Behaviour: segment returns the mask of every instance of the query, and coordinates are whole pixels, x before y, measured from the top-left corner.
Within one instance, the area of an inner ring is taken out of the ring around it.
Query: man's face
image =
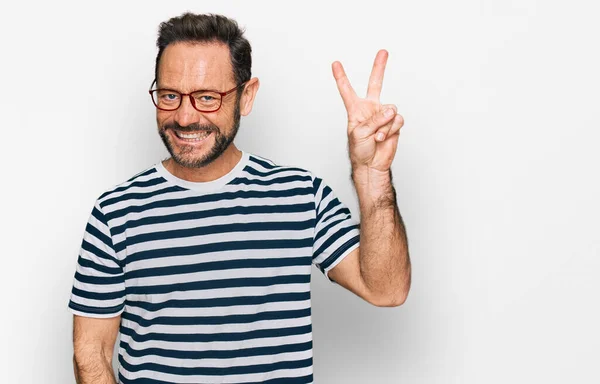
[[[220,156],[232,142],[238,131],[240,120],[240,111],[236,91],[223,97],[220,109],[216,112],[206,113],[197,111],[192,105],[188,96],[184,96],[180,107],[174,111],[157,110],[157,123],[160,136],[175,162],[184,167],[197,168],[205,166]],[[166,46],[160,61],[157,88],[165,88],[187,93],[199,90],[213,90],[224,92],[236,87],[230,57],[229,48],[223,44],[200,44],[176,43]]]

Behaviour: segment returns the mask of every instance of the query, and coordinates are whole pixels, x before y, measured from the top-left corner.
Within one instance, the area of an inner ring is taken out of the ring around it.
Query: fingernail
[[[376,138],[378,141],[382,141],[384,138],[384,133],[380,132],[379,132],[376,137]]]
[[[384,111],[384,116],[388,118],[392,116],[395,112],[392,108],[389,108]]]

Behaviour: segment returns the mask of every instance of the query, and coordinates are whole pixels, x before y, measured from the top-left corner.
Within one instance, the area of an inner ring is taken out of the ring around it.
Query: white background
[[[350,180],[344,108],[331,74],[330,63],[341,59],[357,92],[364,95],[373,58],[380,47],[390,52],[381,102],[396,104],[405,121],[392,170],[400,208],[407,227],[413,268],[413,286],[406,304],[398,308],[375,308],[328,281],[316,270],[312,277],[316,383],[599,383],[600,204],[599,145],[600,74],[598,7],[591,1],[368,1],[355,5],[340,1],[263,2],[175,1],[134,2],[22,2],[18,7],[2,5],[1,36],[2,184],[0,204],[2,225],[2,383],[72,383],[71,315],[67,307],[81,237],[93,203],[100,193],[167,156],[156,131],[153,106],[147,92],[153,76],[157,24],[186,10],[222,13],[244,25],[253,48],[253,75],[262,80],[253,113],[243,120],[236,145],[281,164],[301,166],[321,176],[357,216],[358,203]]]

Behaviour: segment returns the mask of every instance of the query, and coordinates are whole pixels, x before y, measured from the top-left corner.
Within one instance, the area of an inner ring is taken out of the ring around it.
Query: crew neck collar
[[[157,173],[170,182],[186,189],[201,191],[213,191],[223,187],[237,177],[243,170],[249,159],[249,154],[241,149],[242,156],[236,165],[226,174],[217,179],[204,182],[193,182],[182,179],[170,173],[164,166],[160,160],[155,166]]]

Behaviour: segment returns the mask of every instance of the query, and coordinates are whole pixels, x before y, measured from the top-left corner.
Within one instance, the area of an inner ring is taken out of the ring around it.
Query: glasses
[[[170,89],[150,89],[149,92],[153,102],[157,109],[165,111],[172,111],[176,110],[181,106],[182,100],[185,96],[189,96],[192,106],[200,112],[215,112],[219,110],[222,104],[222,99],[226,96],[245,84],[243,83],[225,92],[220,92],[209,90],[199,90],[186,94]],[[150,88],[151,88],[156,84],[156,80],[154,80]]]

